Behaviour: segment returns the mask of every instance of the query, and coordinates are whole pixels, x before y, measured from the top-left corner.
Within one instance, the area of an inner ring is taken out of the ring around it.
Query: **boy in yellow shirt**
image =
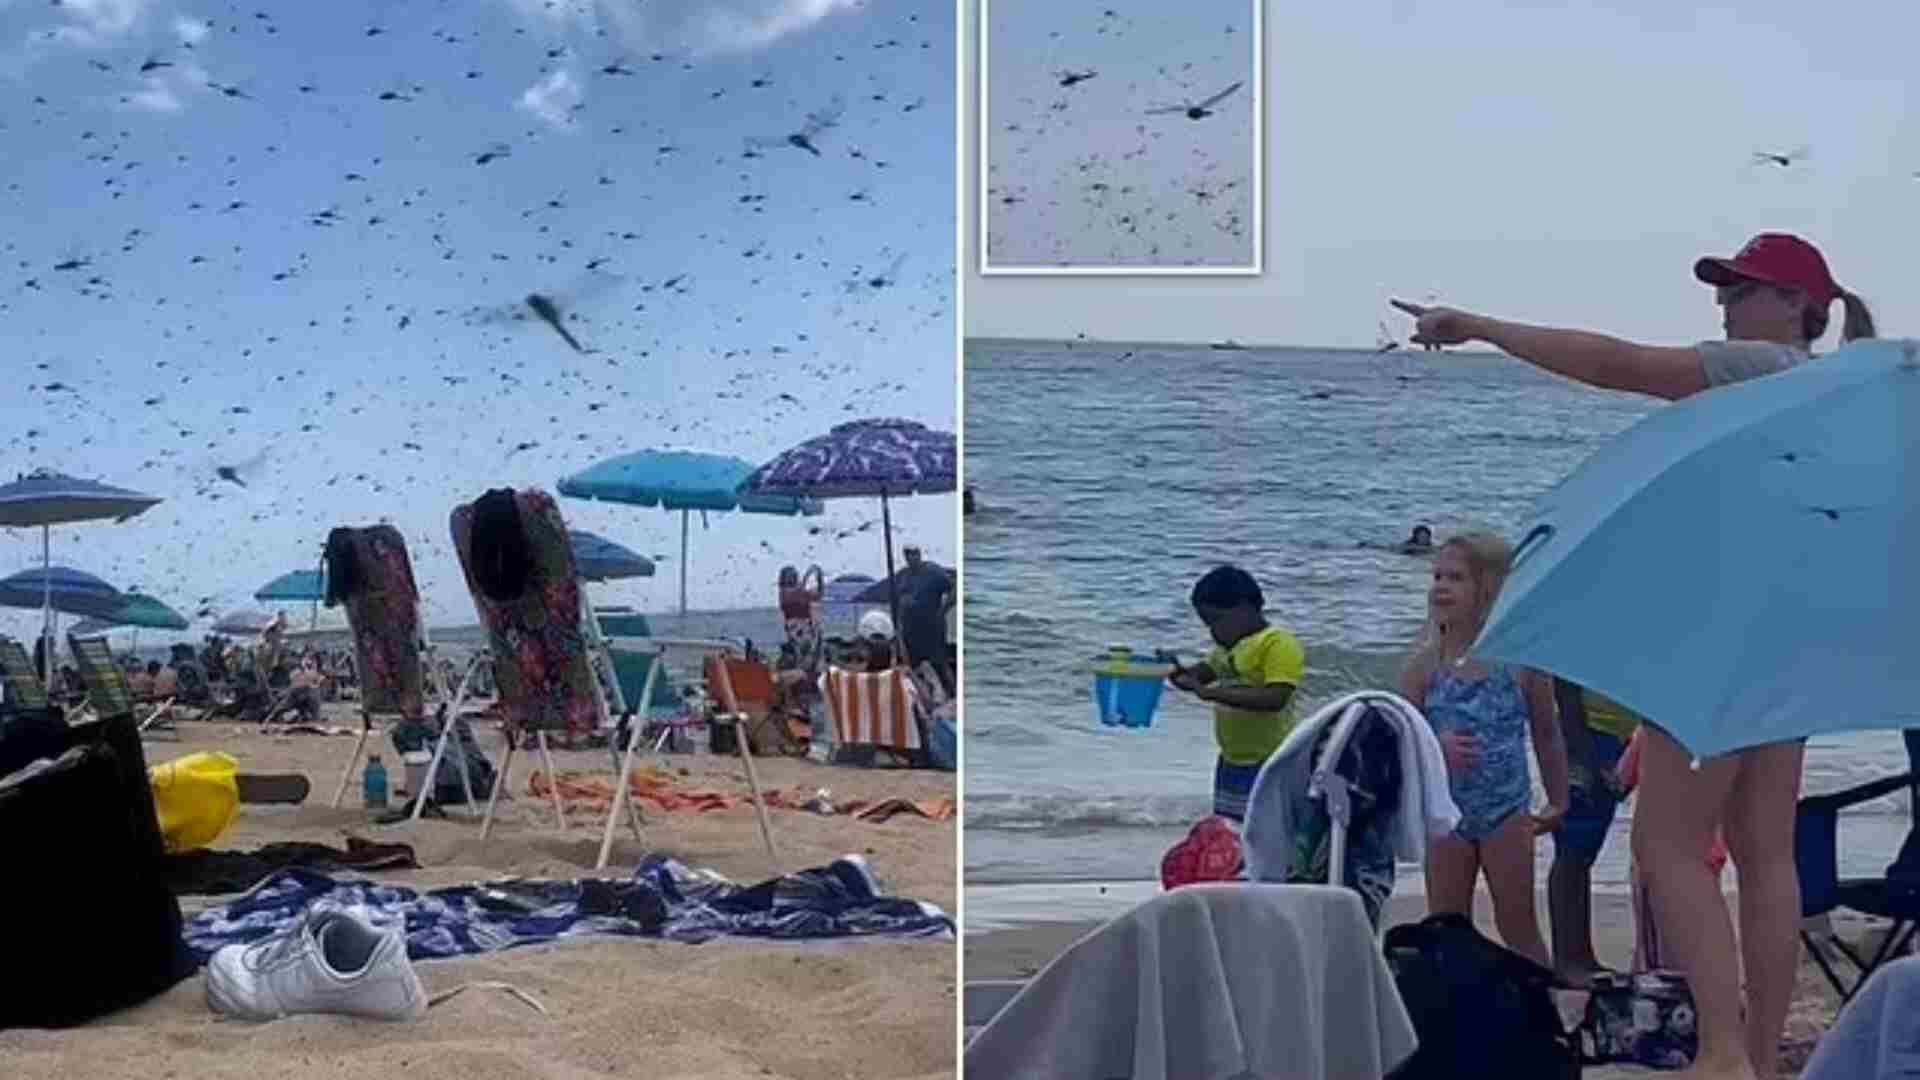
[[[1243,821],[1254,780],[1267,757],[1278,748],[1297,720],[1291,701],[1305,670],[1304,650],[1288,630],[1268,623],[1264,613],[1264,596],[1256,580],[1244,570],[1229,565],[1215,568],[1195,583],[1190,599],[1200,620],[1208,627],[1215,644],[1204,662],[1191,668],[1175,664],[1169,683],[1215,705],[1215,739],[1219,749],[1214,782],[1214,813],[1237,822]]]

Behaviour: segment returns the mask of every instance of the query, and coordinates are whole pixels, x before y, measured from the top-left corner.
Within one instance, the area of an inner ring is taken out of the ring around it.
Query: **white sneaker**
[[[297,1013],[334,1013],[380,1019],[402,1020],[420,1017],[428,1007],[427,996],[407,956],[405,938],[399,927],[380,931],[346,910],[309,910],[299,921],[280,933],[253,944],[224,946],[209,959],[205,977],[209,1005],[218,1013],[251,1020],[269,1020]]]

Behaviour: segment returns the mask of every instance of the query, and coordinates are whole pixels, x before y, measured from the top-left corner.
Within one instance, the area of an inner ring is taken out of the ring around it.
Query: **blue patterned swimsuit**
[[[1502,665],[1487,665],[1487,674],[1477,678],[1459,677],[1449,665],[1436,670],[1427,681],[1424,712],[1435,733],[1463,732],[1478,739],[1479,760],[1466,774],[1451,774],[1451,790],[1462,816],[1455,835],[1473,842],[1485,839],[1511,816],[1530,805],[1531,784],[1525,757],[1529,708],[1512,669]]]

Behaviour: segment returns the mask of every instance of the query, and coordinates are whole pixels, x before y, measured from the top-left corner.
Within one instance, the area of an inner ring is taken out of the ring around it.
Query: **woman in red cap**
[[[1682,746],[1653,724],[1647,725],[1632,849],[1655,891],[1659,927],[1691,985],[1699,1017],[1700,1044],[1692,1076],[1772,1078],[1797,972],[1800,900],[1792,837],[1804,749],[1803,739],[1751,748],[1704,761],[1696,771]],[[1812,358],[1811,345],[1827,332],[1833,300],[1843,303],[1842,341],[1873,337],[1873,319],[1862,299],[1836,284],[1824,258],[1812,244],[1789,233],[1761,233],[1730,258],[1703,257],[1693,266],[1696,278],[1714,287],[1727,339],[1679,347],[1647,346],[1588,331],[1517,324],[1445,307],[1392,303],[1418,320],[1411,340],[1432,349],[1480,340],[1546,371],[1597,387],[1677,399],[1717,386],[1779,372]],[[1719,823],[1738,870],[1741,929],[1737,946],[1723,895],[1700,855],[1712,841]],[[1745,970],[1746,1012],[1742,1023],[1741,970]]]

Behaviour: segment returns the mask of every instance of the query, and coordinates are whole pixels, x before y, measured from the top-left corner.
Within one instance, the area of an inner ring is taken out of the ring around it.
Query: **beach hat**
[[[1703,283],[1719,286],[1750,280],[1780,287],[1798,289],[1806,293],[1817,307],[1825,307],[1842,291],[1833,279],[1824,257],[1811,243],[1793,234],[1769,232],[1756,235],[1731,258],[1706,256],[1695,261],[1695,277]]]
[[[868,612],[861,617],[858,624],[858,632],[860,637],[869,639],[876,638],[891,639],[894,635],[894,629],[891,617],[884,611],[874,610]]]

